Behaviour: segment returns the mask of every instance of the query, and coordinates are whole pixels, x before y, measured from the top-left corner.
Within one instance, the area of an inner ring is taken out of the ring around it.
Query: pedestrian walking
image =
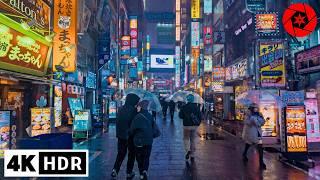
[[[148,178],[148,174],[149,160],[152,148],[153,138],[153,122],[153,118],[151,114],[147,110],[149,102],[145,100],[142,101],[137,104],[137,110],[138,114],[135,117],[131,125],[130,129],[130,133],[133,137],[134,146],[135,146],[136,157],[140,174],[140,179],[146,180]]]
[[[171,101],[170,101],[168,106],[169,106],[170,113],[171,121],[173,121],[175,109],[176,104],[175,103],[172,99]]]
[[[165,100],[163,100],[161,105],[162,105],[163,120],[164,119],[166,119],[167,114],[168,104]]]
[[[248,162],[247,154],[248,150],[251,146],[255,146],[257,148],[259,156],[259,160],[260,168],[262,169],[266,169],[266,166],[263,160],[263,156],[262,135],[262,131],[261,127],[265,124],[265,121],[263,117],[259,112],[258,107],[255,103],[249,107],[249,111],[247,113],[246,118],[244,122],[244,125],[242,137],[246,144],[245,143],[245,148],[243,154],[242,154],[244,162]]]
[[[135,150],[133,141],[133,137],[129,135],[129,132],[132,121],[136,115],[137,113],[135,106],[136,106],[140,99],[137,95],[133,94],[127,94],[124,106],[119,109],[118,117],[116,123],[116,135],[118,139],[118,151],[116,159],[111,175],[114,178],[116,178],[119,172],[122,163],[128,151],[127,172],[127,178],[129,179],[134,178],[135,174],[133,171],[134,164],[135,158]]]
[[[182,107],[179,113],[179,117],[183,120],[184,131],[184,145],[186,153],[185,158],[187,162],[191,156],[191,160],[194,160],[194,154],[196,150],[195,143],[195,141],[197,129],[201,122],[201,112],[196,103],[192,103],[194,102],[194,97],[193,95],[189,95],[185,98],[187,99],[187,104],[183,106]]]
[[[157,112],[156,111],[152,111],[152,116],[154,121],[156,121]]]

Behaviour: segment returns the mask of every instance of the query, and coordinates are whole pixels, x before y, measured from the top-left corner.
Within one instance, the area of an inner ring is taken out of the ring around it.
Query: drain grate
[[[217,133],[206,133],[202,134],[199,134],[200,138],[204,140],[224,140],[224,137],[221,136]]]

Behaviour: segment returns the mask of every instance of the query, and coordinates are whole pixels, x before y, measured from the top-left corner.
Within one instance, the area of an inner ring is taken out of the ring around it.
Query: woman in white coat
[[[243,158],[244,162],[247,162],[248,160],[247,156],[247,152],[251,145],[252,146],[256,146],[259,153],[259,158],[260,168],[262,169],[266,169],[266,166],[263,160],[263,156],[262,137],[262,131],[261,127],[265,124],[265,121],[263,117],[259,111],[258,107],[255,103],[249,107],[249,110],[246,117],[246,118],[244,122],[243,134],[242,135],[244,141],[246,142],[245,147],[243,154]]]

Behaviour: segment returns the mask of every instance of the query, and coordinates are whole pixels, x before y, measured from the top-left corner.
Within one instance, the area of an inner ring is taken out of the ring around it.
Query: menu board
[[[259,110],[261,114],[262,114],[265,120],[265,123],[263,127],[262,125],[262,136],[265,137],[273,137],[277,136],[277,131],[276,127],[277,123],[277,117],[278,113],[277,108],[275,102],[269,101],[260,101],[259,106]]]
[[[43,134],[49,134],[51,131],[51,109],[49,108],[31,108],[31,137]]]
[[[307,135],[307,142],[309,143],[320,142],[320,134],[319,119],[318,106],[317,99],[309,99],[305,100],[306,113],[306,117]]]
[[[89,121],[90,123],[90,111],[88,110],[79,110],[75,111],[75,116],[73,126],[73,130],[76,131],[88,131],[90,128]]]
[[[10,143],[10,111],[0,111],[0,157],[3,157],[4,153],[4,150],[9,149]]]
[[[288,106],[286,109],[286,127],[287,151],[290,152],[306,152],[307,150],[307,138],[306,134],[305,115],[305,110],[303,106]]]
[[[54,89],[54,113],[55,127],[57,127],[61,126],[62,120],[62,88],[59,86],[55,86]]]
[[[116,118],[117,116],[116,112],[117,114],[117,105],[116,101],[110,101],[109,104],[109,118],[112,119]]]
[[[77,110],[81,110],[83,109],[82,104],[82,102],[80,98],[68,98],[68,101],[71,112],[73,117],[74,117],[76,109]]]

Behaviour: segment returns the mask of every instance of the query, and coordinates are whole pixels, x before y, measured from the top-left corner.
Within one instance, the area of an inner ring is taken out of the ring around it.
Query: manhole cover
[[[206,140],[224,140],[224,138],[217,133],[205,133],[203,134],[199,134],[200,138]]]

